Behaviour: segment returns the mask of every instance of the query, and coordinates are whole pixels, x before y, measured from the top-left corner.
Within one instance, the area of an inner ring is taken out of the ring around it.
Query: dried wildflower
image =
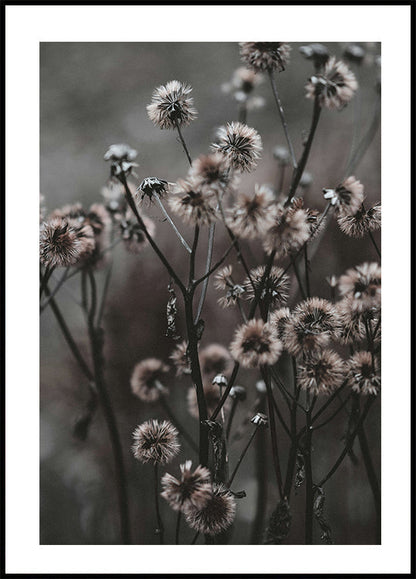
[[[377,359],[372,357],[371,353],[367,351],[358,351],[350,358],[349,363],[348,383],[356,393],[366,395],[377,395],[380,389],[381,381],[379,370],[379,365]]]
[[[364,198],[364,187],[359,180],[357,180],[354,176],[350,176],[342,183],[334,189],[323,189],[325,199],[330,200],[331,203],[341,215],[354,215],[361,208]]]
[[[245,387],[238,385],[234,385],[231,389],[229,395],[230,397],[234,399],[234,400],[245,401],[247,396],[247,392]]]
[[[358,342],[364,338],[365,334],[365,327],[363,321],[363,316],[361,312],[354,309],[353,304],[354,298],[350,294],[336,304],[338,314],[340,322],[340,330],[338,338],[341,343],[346,344],[353,344],[354,342]]]
[[[177,345],[171,354],[170,358],[176,368],[176,375],[178,376],[184,374],[190,374],[191,372],[190,360],[188,354],[188,342],[184,341]]]
[[[110,253],[107,249],[110,247],[111,241],[112,220],[108,211],[104,205],[99,203],[96,203],[91,206],[86,214],[85,221],[86,224],[90,225],[93,230],[95,242],[94,250],[88,258],[88,264],[96,269],[105,267],[109,263]]]
[[[234,335],[234,339],[230,346],[231,353],[235,360],[239,362],[244,368],[254,368],[263,365],[272,365],[279,359],[282,349],[282,344],[278,339],[276,333],[271,325],[260,320],[253,319],[238,328]]]
[[[358,84],[354,74],[350,70],[342,61],[336,61],[335,57],[331,57],[325,65],[322,73],[312,76],[306,86],[306,97],[312,99],[317,98],[321,107],[325,107],[329,109],[342,109],[353,98],[354,94],[358,87]]]
[[[247,172],[251,171],[256,165],[262,149],[262,143],[261,138],[257,131],[240,122],[232,122],[220,127],[217,132],[217,142],[212,144],[211,147],[214,152],[219,152],[226,160],[231,168],[238,171]]]
[[[231,287],[235,284],[232,279],[232,266],[228,265],[217,271],[215,275],[214,287],[217,289],[228,289],[226,288]]]
[[[226,158],[219,153],[213,153],[209,155],[202,155],[193,161],[188,175],[205,190],[207,194],[219,195],[223,193],[229,188],[235,187],[235,177],[230,170],[229,165]]]
[[[221,307],[225,308],[236,305],[243,295],[245,291],[244,287],[238,284],[233,285],[235,286],[229,287],[225,295],[218,298],[218,303]]]
[[[142,181],[137,190],[140,195],[142,201],[146,196],[150,201],[155,193],[162,198],[166,194],[168,187],[168,182],[162,179],[154,177],[147,177]]]
[[[108,212],[112,215],[116,215],[119,213],[124,211],[126,206],[125,191],[123,184],[118,180],[113,177],[108,180],[106,184],[101,190],[101,195],[103,196],[106,208]],[[129,188],[131,191],[134,187],[134,184],[128,183]]]
[[[163,491],[160,495],[166,499],[173,510],[178,511],[191,507],[202,509],[206,505],[212,494],[212,488],[209,469],[199,466],[192,472],[192,461],[188,460],[184,464],[180,465],[181,475],[179,480],[167,473],[161,478],[161,484]]]
[[[284,71],[288,63],[291,48],[289,44],[282,42],[245,42],[240,44],[240,55],[245,65],[257,71],[272,71],[276,70],[279,72]]]
[[[378,203],[366,211],[363,204],[355,214],[339,216],[337,221],[340,228],[343,233],[350,237],[361,238],[370,232],[376,231],[381,228],[381,205]]]
[[[124,217],[120,222],[121,237],[128,252],[136,254],[140,253],[148,244],[148,241],[143,229],[137,221],[136,218],[129,207]],[[141,214],[142,221],[151,237],[153,237],[155,233],[155,225],[153,221],[145,215]]]
[[[273,226],[274,208],[274,197],[268,187],[263,185],[259,187],[256,184],[254,195],[242,194],[239,195],[233,207],[228,210],[227,224],[237,237],[252,239],[262,236],[266,230]]]
[[[261,84],[263,81],[263,75],[244,67],[239,67],[234,72],[230,82],[222,85],[222,90],[226,93],[234,92],[234,94],[241,93],[247,98],[257,85]],[[236,96],[237,100],[241,100],[243,99]]]
[[[216,385],[220,387],[220,388],[225,387],[227,386],[228,382],[228,381],[225,375],[223,374],[218,374],[213,378],[212,383],[214,385]]]
[[[342,296],[352,296],[351,305],[353,309],[361,312],[369,310],[375,307],[379,307],[381,302],[381,269],[378,263],[364,263],[348,270],[340,277],[339,284],[339,291]]]
[[[137,156],[137,151],[126,144],[114,144],[109,147],[104,156],[104,160],[111,162],[111,172],[112,176],[117,176],[123,173],[126,175],[130,174],[133,168],[139,165],[133,161]]]
[[[289,283],[289,277],[285,274],[283,269],[276,266],[272,267],[266,280],[264,280],[265,266],[260,266],[250,271],[250,279],[246,278],[243,285],[246,291],[245,294],[248,300],[254,300],[257,294],[260,301],[266,302],[271,307],[277,305],[282,305],[288,299]]]
[[[186,521],[191,528],[201,533],[211,535],[216,535],[227,529],[232,523],[235,516],[236,506],[234,497],[224,484],[214,484],[212,488],[212,494],[208,501],[203,508],[187,507],[185,511]]]
[[[285,330],[285,345],[287,349],[292,355],[296,355],[302,352],[307,353],[327,345],[331,337],[337,337],[339,330],[339,320],[335,306],[324,299],[313,297],[306,300],[298,304],[293,312],[292,318],[287,324]]]
[[[275,329],[278,338],[283,344],[285,346],[287,326],[291,320],[291,313],[289,308],[284,307],[274,311],[271,313],[269,322]]]
[[[203,376],[211,378],[219,374],[226,374],[230,371],[232,363],[231,357],[227,349],[221,345],[216,343],[212,343],[201,350],[199,354],[200,365]]]
[[[174,80],[155,89],[152,96],[152,102],[147,107],[148,116],[153,123],[163,129],[174,129],[178,126],[187,125],[197,117],[197,112],[193,105],[193,99],[190,95],[192,88],[188,85]]]
[[[265,414],[258,412],[256,415],[251,418],[250,422],[261,427],[267,427],[268,423],[268,418]]]
[[[266,233],[264,244],[265,252],[271,253],[274,249],[280,257],[300,249],[309,238],[310,234],[310,225],[308,221],[308,215],[304,209],[298,209],[294,211],[290,208],[285,208],[279,206],[273,218],[273,224]]]
[[[40,261],[46,267],[66,267],[78,264],[93,252],[95,245],[94,233],[90,225],[67,219],[56,217],[49,220],[41,224],[40,231]]]
[[[352,63],[360,65],[363,61],[365,57],[366,53],[364,48],[361,44],[354,43],[347,45],[343,54],[344,58]]]
[[[318,43],[310,43],[312,44],[301,46],[298,51],[308,60],[312,60],[316,68],[320,68],[321,66],[325,65],[329,58],[329,53],[327,48],[325,45]]]
[[[314,352],[304,358],[303,363],[299,366],[298,379],[298,383],[301,388],[310,392],[315,395],[322,394],[329,394],[340,386],[344,379],[345,375],[345,365],[342,359],[335,352],[325,349],[321,351]]]
[[[154,419],[143,423],[136,428],[133,433],[133,440],[132,451],[136,459],[143,463],[151,461],[155,464],[158,463],[164,464],[168,463],[179,453],[180,447],[178,440],[178,430],[168,421],[160,422]]]
[[[321,213],[317,210],[304,207],[304,198],[298,197],[292,200],[290,207],[290,212],[294,213],[301,210],[304,210],[306,214],[306,220],[308,224],[309,230],[309,239],[311,240],[318,236],[322,231],[325,227],[326,219],[322,217]]]
[[[163,376],[168,372],[169,367],[160,360],[155,358],[149,358],[138,363],[134,368],[130,381],[132,392],[140,399],[145,402],[153,402],[159,399],[161,395],[165,394],[167,391],[166,387],[162,385]]]
[[[190,179],[186,180],[179,180],[175,186],[172,195],[169,199],[169,203],[172,211],[179,215],[184,222],[193,225],[200,224],[209,224],[215,219],[216,209],[216,201],[214,196],[206,191],[195,179]]]
[[[205,400],[206,400],[208,415],[210,416],[215,410],[220,400],[221,396],[220,389],[215,385],[208,381],[203,385]],[[189,387],[187,395],[187,405],[189,413],[198,420],[199,416],[196,388],[194,387]],[[228,398],[223,408],[226,413],[229,409],[230,401]]]

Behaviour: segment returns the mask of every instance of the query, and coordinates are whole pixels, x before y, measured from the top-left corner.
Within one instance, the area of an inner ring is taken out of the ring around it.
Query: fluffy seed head
[[[164,464],[168,463],[179,453],[180,447],[178,440],[178,432],[174,426],[168,421],[160,422],[154,419],[143,423],[136,428],[133,433],[133,440],[132,451],[136,459],[143,463],[150,462]]]
[[[197,116],[197,112],[193,105],[193,99],[190,95],[192,88],[188,85],[174,80],[155,89],[152,96],[152,102],[147,107],[148,116],[153,123],[163,129],[175,129],[177,125],[189,125]]]
[[[214,484],[212,488],[212,494],[203,508],[197,508],[192,506],[186,508],[185,513],[186,521],[191,528],[201,533],[213,536],[218,534],[227,529],[232,523],[234,519],[236,508],[235,499],[225,485],[221,484]]]
[[[200,350],[199,357],[201,370],[203,377],[210,379],[219,374],[228,374],[231,368],[232,362],[231,356],[226,348],[219,344],[213,343]]]
[[[291,313],[289,308],[285,307],[274,311],[271,313],[269,322],[275,330],[278,338],[283,344],[285,348],[287,327],[291,320]]]
[[[155,193],[161,197],[162,197],[166,194],[168,186],[168,182],[162,179],[154,177],[146,177],[139,186],[137,191],[140,195],[142,200],[146,197],[150,200],[152,200],[152,198]]]
[[[149,358],[138,363],[134,368],[131,378],[130,383],[133,394],[143,401],[146,402],[153,402],[159,399],[161,395],[165,394],[168,390],[163,386],[162,381],[164,376],[170,368],[160,360],[155,358]]]
[[[109,160],[114,161],[133,161],[137,156],[137,151],[135,150],[127,144],[122,143],[120,144],[114,144],[109,147],[104,156],[104,160],[109,161]]]
[[[59,217],[55,217],[41,224],[40,229],[40,260],[43,265],[47,267],[66,267],[78,264],[92,253],[95,247],[94,232],[90,225]]]
[[[346,371],[344,362],[336,353],[330,350],[324,349],[324,350],[311,353],[310,355],[306,356],[299,368],[298,377],[299,386],[303,389],[309,391],[313,394],[329,394],[340,386],[345,377]]]
[[[318,236],[325,227],[326,219],[321,217],[322,216],[318,210],[308,208],[304,206],[304,201],[302,197],[298,197],[293,199],[290,207],[290,213],[295,213],[298,211],[305,211],[306,215],[306,219],[309,229],[309,239],[311,240]]]
[[[217,289],[228,289],[226,288],[231,287],[235,284],[232,279],[232,265],[228,265],[218,270],[214,277],[214,287]]]
[[[243,285],[247,299],[252,300],[258,295],[260,301],[266,303],[271,307],[285,303],[288,297],[289,285],[289,277],[285,274],[283,269],[273,265],[266,280],[263,280],[265,270],[265,266],[260,266],[250,271],[251,280],[247,277]]]
[[[367,263],[367,262],[348,270],[340,277],[339,284],[339,290],[342,296],[352,296],[351,306],[354,310],[362,312],[369,310],[375,307],[379,307],[381,303],[381,269],[378,263]]]
[[[346,344],[352,344],[361,341],[365,335],[365,327],[363,321],[363,314],[354,308],[354,297],[348,294],[346,297],[339,301],[336,305],[340,323],[340,330],[338,338],[341,343]]]
[[[269,253],[276,249],[278,256],[284,256],[292,252],[299,250],[305,242],[309,239],[310,233],[310,226],[308,220],[308,216],[305,210],[300,208],[293,212],[289,206],[289,208],[278,207],[273,220],[273,224],[266,233],[264,244],[265,251]]]
[[[279,72],[284,71],[288,63],[291,48],[289,44],[282,42],[246,42],[244,43],[240,43],[240,56],[245,65],[257,71],[272,71],[276,70]]]
[[[183,374],[191,374],[190,360],[188,354],[188,342],[184,341],[177,345],[171,354],[170,357],[176,369],[176,375],[179,376]]]
[[[263,236],[265,231],[273,226],[274,220],[274,198],[272,193],[268,187],[256,185],[254,195],[242,194],[239,195],[233,207],[228,210],[227,224],[237,237],[253,239]]]
[[[278,359],[282,351],[282,344],[278,339],[276,333],[271,325],[260,320],[254,319],[239,327],[235,333],[234,339],[230,346],[231,353],[235,360],[239,362],[244,368],[254,368],[263,365],[273,365]]]
[[[317,98],[321,107],[325,107],[329,109],[341,109],[347,105],[353,97],[358,87],[358,84],[354,74],[350,70],[342,61],[336,61],[335,57],[331,57],[327,62],[322,73],[312,76],[306,86],[306,97],[312,99]]]
[[[362,204],[361,208],[353,215],[349,215],[339,216],[337,220],[339,227],[343,233],[350,237],[357,238],[361,238],[370,232],[376,231],[381,228],[381,206],[379,203],[367,210],[366,210]]]
[[[252,92],[255,87],[263,81],[263,77],[262,74],[244,67],[240,67],[234,71],[230,82],[223,85],[222,86],[223,91],[227,93],[232,92],[236,93],[237,100],[243,100],[243,97],[239,98],[237,94],[241,93],[247,97]]]
[[[262,151],[262,143],[261,138],[257,131],[240,122],[232,122],[220,127],[217,132],[217,142],[211,145],[212,150],[220,153],[226,160],[231,168],[243,172],[249,172],[255,167]]]
[[[226,158],[219,153],[213,153],[208,155],[202,155],[193,161],[192,165],[189,171],[189,176],[205,190],[207,194],[218,195],[222,194],[228,189],[232,189],[235,185],[236,179],[232,171],[230,171],[229,164]]]
[[[335,188],[337,189],[324,189],[324,198],[330,200],[331,204],[335,207],[337,211],[341,216],[348,215],[355,215],[360,209],[364,200],[364,187],[359,180],[357,180],[354,176],[350,176],[342,183]]]
[[[216,209],[216,201],[214,195],[202,187],[200,183],[194,179],[179,180],[175,186],[172,195],[169,199],[169,203],[172,210],[175,213],[186,223],[192,225],[201,224],[209,224],[215,219]]]
[[[353,391],[363,395],[377,395],[380,389],[381,381],[378,362],[376,358],[374,358],[374,364],[370,352],[366,351],[359,351],[352,356],[349,361],[348,383],[351,387]]]
[[[149,243],[145,235],[144,231],[139,224],[130,208],[129,207],[124,216],[120,222],[121,237],[124,243],[126,250],[130,253],[137,254],[141,252]],[[141,217],[145,226],[151,237],[154,237],[155,231],[155,225],[153,221],[142,213]]]
[[[199,466],[192,472],[192,461],[188,460],[184,464],[180,465],[181,474],[179,479],[167,473],[161,478],[161,484],[163,491],[160,495],[166,499],[173,510],[180,511],[192,507],[199,510],[204,508],[207,503],[210,499],[212,494],[212,488],[209,469]]]

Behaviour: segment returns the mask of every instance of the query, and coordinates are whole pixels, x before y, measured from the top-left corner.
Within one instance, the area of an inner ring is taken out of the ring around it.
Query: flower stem
[[[273,462],[280,499],[283,497],[283,492],[282,477],[280,468],[280,464],[275,420],[273,402],[273,398],[270,380],[270,370],[267,366],[261,368],[263,379],[266,385],[268,404],[268,410],[270,422],[270,434],[271,438]]]
[[[312,405],[309,399],[309,391],[308,393],[308,407],[306,415],[306,437],[304,451],[303,453],[305,462],[306,493],[305,500],[305,544],[313,544],[313,483],[312,460],[312,426],[311,428]]]
[[[211,223],[209,230],[208,247],[206,263],[205,272],[206,275],[210,271],[212,260],[214,242],[215,234],[215,223]],[[209,280],[209,276],[207,275],[204,280],[203,284],[200,298],[194,323],[197,324],[200,318],[206,297],[208,286]]]
[[[192,159],[189,152],[183,137],[180,127],[178,122],[176,121],[175,123],[179,138],[190,165],[192,165]]]
[[[366,471],[374,501],[376,513],[376,543],[381,545],[381,497],[380,488],[374,466],[372,461],[371,454],[363,424],[361,424],[358,430],[358,437],[363,458]]]
[[[159,483],[158,468],[158,464],[159,463],[155,462],[154,467],[154,490],[155,504],[157,527],[155,532],[159,537],[160,544],[164,544],[164,528],[163,523],[160,512],[159,499]]]
[[[368,232],[371,241],[379,257],[380,259],[381,257],[381,252],[377,244],[371,231]]]
[[[175,543],[176,545],[180,544],[180,532],[181,514],[182,516],[181,510],[179,510],[177,516],[176,522],[175,537]]]
[[[282,125],[285,135],[286,139],[289,149],[293,167],[295,169],[297,168],[297,164],[293,146],[289,135],[288,128],[283,108],[279,96],[276,83],[272,71],[269,71],[269,76],[273,94],[280,117]]]
[[[246,445],[241,453],[236,465],[233,471],[227,484],[228,487],[231,487],[231,485],[234,479],[243,459],[255,436],[258,430],[259,426],[258,424],[257,424],[250,437]]]
[[[192,251],[188,244],[179,231],[166,210],[159,196],[155,191],[153,194],[153,198],[155,198],[163,214],[177,236],[181,243],[190,254]]]
[[[163,395],[158,399],[162,407],[169,419],[191,448],[196,452],[198,452],[198,447],[194,440],[184,428],[175,415],[169,405],[165,397]]]

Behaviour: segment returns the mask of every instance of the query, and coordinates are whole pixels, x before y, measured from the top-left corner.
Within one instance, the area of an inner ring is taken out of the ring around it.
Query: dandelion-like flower
[[[240,44],[240,56],[245,65],[257,71],[272,71],[276,70],[279,72],[284,71],[288,63],[291,49],[289,44],[282,42],[245,42]]]
[[[232,362],[230,354],[226,348],[221,345],[216,343],[213,343],[200,350],[199,356],[201,371],[204,377],[211,378],[220,374],[228,374],[231,368]]]
[[[339,227],[344,234],[350,237],[357,238],[361,238],[370,232],[378,231],[381,227],[381,206],[379,203],[367,210],[362,206],[355,214],[339,216],[337,220]]]
[[[278,338],[282,343],[285,347],[286,335],[287,327],[290,322],[292,318],[291,313],[289,308],[285,307],[274,311],[271,313],[269,322],[275,330]]]
[[[315,395],[322,394],[329,394],[340,386],[344,379],[346,374],[345,364],[341,358],[335,352],[325,349],[324,350],[311,353],[310,355],[306,356],[298,370],[298,384],[302,389],[310,392]]]
[[[252,239],[263,236],[265,231],[273,226],[274,220],[274,198],[272,193],[268,187],[256,185],[254,195],[242,194],[239,195],[233,207],[228,210],[227,224],[237,237]]]
[[[353,309],[363,312],[371,309],[375,307],[379,307],[381,303],[381,269],[378,263],[367,263],[367,262],[348,270],[340,278],[338,286],[341,296],[352,296],[351,305]]]
[[[95,247],[95,242],[93,229],[90,225],[72,220],[56,217],[49,220],[41,224],[40,231],[40,261],[46,267],[66,267],[78,264],[92,253]]]
[[[329,109],[341,109],[347,105],[353,97],[358,87],[358,83],[354,75],[345,63],[336,60],[335,57],[331,57],[325,65],[322,73],[311,77],[306,86],[306,97],[312,99],[317,98],[321,107],[325,107]]]
[[[260,266],[250,271],[250,279],[248,278],[244,281],[245,295],[249,300],[254,300],[257,294],[260,301],[266,302],[271,307],[282,304],[287,301],[289,288],[289,278],[281,267],[273,266],[267,278],[264,281],[265,266]]]
[[[254,424],[259,426],[266,427],[268,426],[268,418],[265,414],[258,412],[256,415],[251,418],[250,422]]]
[[[380,389],[381,381],[379,370],[379,365],[377,359],[372,357],[371,353],[367,351],[360,351],[353,354],[349,361],[348,383],[351,387],[353,391],[363,395],[377,395]]]
[[[191,369],[190,360],[188,354],[188,342],[184,341],[177,345],[171,354],[170,357],[176,369],[176,375],[179,376],[183,374],[191,374]]]
[[[207,155],[202,155],[193,161],[189,172],[189,176],[204,189],[208,194],[219,195],[223,193],[229,188],[233,188],[235,184],[235,177],[229,166],[227,159],[219,153],[214,153]]]
[[[336,210],[342,215],[355,215],[360,209],[364,200],[364,187],[359,180],[357,180],[354,176],[350,176],[342,183],[334,189],[323,189],[325,199],[330,200],[331,205],[335,206]]]
[[[121,237],[124,243],[126,250],[131,253],[136,254],[140,253],[149,243],[143,229],[137,221],[133,213],[129,207],[124,216],[120,222]],[[155,225],[153,221],[142,213],[141,216],[143,223],[151,237],[154,237],[155,231]]]
[[[214,277],[214,287],[217,289],[226,289],[229,287],[234,285],[232,278],[232,265],[228,265],[218,270]]]
[[[194,179],[179,180],[174,188],[172,196],[169,199],[170,206],[173,212],[180,216],[183,221],[192,225],[201,224],[209,224],[215,219],[216,213],[216,201],[214,196],[205,189]]]
[[[273,327],[271,325],[260,320],[253,319],[238,328],[235,334],[234,339],[230,346],[231,353],[235,360],[239,362],[244,368],[254,368],[263,365],[273,365],[279,358],[282,351],[282,344],[278,339]]]
[[[354,308],[354,297],[348,294],[346,297],[339,301],[336,305],[340,323],[340,330],[338,338],[341,343],[346,344],[352,344],[361,341],[365,335],[365,326],[363,320],[363,314]]]
[[[104,160],[111,162],[111,174],[114,176],[119,176],[122,172],[126,175],[130,174],[133,168],[139,165],[133,161],[137,156],[137,151],[125,143],[110,145],[104,156]]]
[[[130,383],[132,391],[138,398],[145,402],[153,402],[159,399],[161,395],[165,394],[168,391],[162,383],[163,378],[170,368],[160,360],[155,358],[149,358],[138,363],[134,368],[131,378]]]
[[[244,67],[240,67],[234,71],[231,81],[222,85],[223,92],[228,93],[232,93],[237,102],[245,104],[247,110],[254,110],[262,107],[265,103],[264,99],[259,96],[253,96],[252,93],[255,87],[263,81],[263,75],[253,70]]]
[[[197,508],[192,506],[186,508],[185,513],[186,521],[191,528],[201,533],[213,536],[225,531],[232,523],[235,517],[236,505],[234,497],[224,484],[214,484],[212,488],[212,495],[203,508]]]
[[[264,248],[266,252],[271,253],[274,249],[279,256],[284,256],[292,252],[299,250],[302,246],[310,237],[310,226],[307,213],[304,209],[291,210],[291,208],[286,208],[278,207],[273,219],[273,225],[266,231],[264,242]]]
[[[225,294],[218,299],[218,304],[224,308],[236,305],[239,299],[243,296],[245,289],[242,285],[234,283],[232,276],[232,266],[229,265],[219,270],[215,276],[214,287],[220,290],[227,290]]]
[[[220,127],[217,132],[217,142],[211,145],[212,150],[220,153],[227,161],[230,167],[238,171],[245,172],[251,171],[256,165],[262,150],[262,143],[261,138],[257,131],[240,122],[232,122]]]
[[[178,430],[168,421],[160,422],[154,419],[143,423],[136,428],[133,433],[133,440],[132,451],[136,459],[143,463],[150,462],[164,464],[168,463],[179,453],[180,447],[178,440]]]
[[[166,194],[168,187],[168,182],[162,179],[154,177],[146,177],[139,186],[137,190],[140,195],[142,200],[146,197],[150,200],[152,200],[152,198],[155,193],[161,197],[162,197]]]
[[[322,231],[325,227],[326,219],[322,217],[321,213],[317,210],[308,208],[304,206],[304,201],[302,197],[297,197],[292,200],[290,207],[290,210],[293,214],[297,211],[305,211],[306,215],[306,220],[308,224],[309,230],[309,239],[311,240],[318,236]]]
[[[175,129],[176,126],[189,125],[197,116],[197,111],[193,105],[193,97],[190,96],[192,89],[189,85],[174,80],[155,89],[152,96],[152,102],[147,107],[148,116],[153,123],[163,129]]]
[[[339,330],[339,320],[335,306],[324,299],[313,297],[306,300],[298,304],[294,310],[291,321],[286,325],[285,332],[285,345],[288,351],[293,355],[297,355],[301,352],[306,353],[319,349],[327,345],[331,338],[335,338],[338,334]]]
[[[208,469],[199,465],[193,472],[192,469],[192,461],[189,460],[180,466],[181,475],[179,480],[167,472],[161,479],[161,484],[163,491],[160,495],[166,499],[173,510],[180,511],[192,507],[199,509],[203,509],[211,498],[212,492],[212,487],[210,473]]]

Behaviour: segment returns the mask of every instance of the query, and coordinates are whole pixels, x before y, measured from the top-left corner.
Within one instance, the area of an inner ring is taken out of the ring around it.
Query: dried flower
[[[143,423],[136,428],[133,433],[133,440],[132,451],[136,459],[143,463],[151,461],[155,464],[158,463],[164,464],[168,463],[179,453],[180,447],[178,440],[178,432],[174,426],[168,421],[160,422],[154,419]]]
[[[304,209],[291,210],[291,208],[284,208],[279,205],[273,219],[273,224],[266,233],[264,244],[265,252],[271,253],[274,249],[280,257],[300,249],[305,242],[309,239],[310,233],[310,225],[308,221],[308,215]]]
[[[350,237],[361,238],[370,232],[376,231],[381,228],[381,205],[378,203],[366,211],[363,204],[361,207],[355,214],[351,215],[347,214],[339,217],[337,221],[342,232]]]
[[[315,395],[322,394],[329,394],[340,386],[345,376],[345,365],[342,359],[335,352],[325,349],[321,351],[314,352],[304,358],[302,365],[299,366],[298,379],[298,383],[301,388],[310,392]]]
[[[306,220],[308,224],[309,230],[309,240],[313,239],[319,235],[325,227],[326,221],[322,216],[318,210],[308,208],[304,207],[304,201],[302,197],[298,197],[293,199],[291,203],[290,208],[291,213],[294,213],[298,211],[304,210],[306,214]]]
[[[180,511],[189,507],[200,509],[204,508],[211,497],[212,493],[212,488],[209,469],[199,466],[192,472],[192,461],[188,460],[184,464],[180,465],[181,475],[179,480],[167,473],[161,478],[161,484],[163,491],[160,495],[166,499],[173,510]]]
[[[235,284],[232,279],[232,265],[228,265],[216,271],[218,272],[215,275],[214,287],[217,289],[228,289],[226,288],[231,287]]]
[[[331,337],[337,337],[339,330],[339,320],[335,306],[324,299],[313,297],[303,301],[297,305],[293,312],[292,318],[287,324],[285,330],[285,345],[287,349],[292,355],[296,355],[302,352],[307,353],[327,345]]]
[[[152,102],[147,107],[148,116],[153,123],[163,129],[174,129],[178,126],[187,125],[197,117],[197,112],[193,105],[193,99],[190,95],[192,88],[188,85],[174,80],[155,89],[152,96]]]
[[[287,326],[291,320],[291,313],[289,308],[285,307],[274,311],[271,313],[269,322],[275,329],[278,338],[283,344],[285,346]]]
[[[141,201],[146,197],[150,200],[152,200],[152,198],[155,193],[161,197],[162,197],[166,194],[168,187],[168,182],[162,179],[154,177],[147,177],[142,181],[137,190],[141,195]]]
[[[288,63],[291,48],[289,44],[282,42],[245,42],[240,44],[240,57],[247,66],[257,71],[272,71],[276,70],[279,72],[284,71]]]
[[[95,245],[94,233],[90,225],[67,219],[56,217],[49,220],[41,224],[40,231],[40,261],[46,267],[66,267],[78,264],[93,252]]]
[[[306,86],[306,97],[312,99],[317,98],[321,107],[325,107],[329,109],[342,109],[353,98],[354,94],[358,87],[358,84],[354,74],[350,70],[342,61],[336,61],[335,57],[331,57],[325,65],[322,73],[312,76]]]
[[[171,354],[170,358],[175,366],[176,368],[176,375],[178,376],[184,374],[190,374],[191,372],[190,360],[188,354],[188,342],[184,341],[177,345]]]
[[[341,184],[336,187],[336,189],[323,189],[325,199],[330,200],[331,203],[341,215],[354,215],[361,208],[364,198],[364,187],[359,180],[357,180],[354,176],[350,176]]]
[[[106,184],[101,190],[101,194],[104,199],[106,208],[109,213],[113,215],[117,215],[119,213],[124,211],[126,206],[125,192],[124,185],[118,180],[113,177],[108,180]],[[129,188],[130,190],[134,188],[134,185],[132,183],[128,183]]]
[[[223,194],[228,188],[232,188],[235,184],[235,177],[230,169],[227,159],[219,153],[213,153],[209,155],[202,155],[193,161],[189,173],[190,178],[200,185],[205,190],[207,194],[218,195]]]
[[[282,349],[282,345],[271,325],[260,320],[253,319],[238,328],[234,335],[234,339],[230,346],[231,353],[235,360],[239,362],[244,368],[254,368],[263,365],[272,365],[279,359]]]
[[[167,390],[161,381],[164,375],[169,371],[169,367],[160,360],[155,358],[149,358],[138,363],[134,368],[130,382],[132,391],[137,397],[145,402],[153,402],[159,399],[161,395],[165,394]]]
[[[137,151],[126,144],[114,144],[109,147],[104,156],[104,160],[111,162],[111,172],[112,176],[117,176],[123,173],[127,175],[132,172],[133,167],[139,166],[133,161],[137,156]]]
[[[201,371],[204,377],[211,378],[219,374],[226,374],[230,371],[232,363],[231,357],[227,349],[221,345],[216,343],[212,343],[201,350],[199,356]]]
[[[268,423],[268,418],[265,414],[258,412],[256,415],[251,418],[250,422],[261,427],[267,427]]]
[[[217,132],[217,142],[211,145],[212,150],[220,153],[227,161],[230,167],[238,171],[247,172],[251,171],[256,165],[262,150],[262,143],[261,138],[257,131],[240,122],[232,122],[220,127]]]
[[[377,395],[380,389],[381,381],[378,362],[376,358],[372,356],[370,352],[366,351],[360,351],[353,354],[349,361],[348,383],[354,392],[365,395]]]
[[[136,254],[140,253],[149,243],[143,229],[137,221],[136,218],[129,207],[124,218],[120,221],[121,237],[128,252]],[[155,233],[155,225],[153,221],[142,213],[141,216],[143,222],[150,236],[153,237]]]
[[[172,195],[169,199],[170,206],[173,212],[180,216],[183,221],[192,225],[200,224],[209,224],[215,219],[216,209],[216,201],[214,196],[205,189],[194,179],[179,180],[175,186]]]
[[[282,305],[288,299],[289,283],[289,277],[285,274],[283,269],[276,266],[272,267],[269,274],[264,281],[265,266],[260,266],[250,271],[250,279],[246,278],[243,285],[246,291],[245,294],[248,300],[254,300],[257,294],[259,300],[265,302],[271,307],[277,305]]]
[[[312,60],[316,68],[320,68],[321,66],[325,65],[329,58],[329,53],[327,48],[325,45],[318,43],[310,43],[312,44],[301,46],[298,51],[308,60]]]
[[[379,307],[381,302],[381,269],[379,264],[367,262],[353,268],[349,269],[340,277],[339,284],[339,290],[342,296],[352,296],[351,305],[353,309],[361,312],[369,310],[375,307]]]
[[[243,67],[240,67],[235,70],[233,74],[230,82],[222,85],[223,91],[227,93],[231,92],[238,93],[243,93],[246,97],[253,91],[255,87],[263,82],[263,75],[247,68]]]
[[[225,387],[227,386],[228,382],[228,381],[225,375],[223,374],[218,374],[213,378],[212,383],[214,385],[216,385],[220,387],[220,388]]]
[[[227,529],[232,523],[235,516],[236,506],[234,497],[224,484],[214,484],[212,490],[212,494],[210,498],[203,508],[187,507],[185,511],[186,521],[191,528],[203,534],[214,535],[218,534]]]
[[[254,195],[242,194],[239,195],[233,207],[228,210],[227,224],[237,237],[252,239],[262,236],[266,230],[272,227],[274,214],[274,197],[269,188],[263,185],[259,187],[256,184]]]
[[[245,291],[244,287],[238,284],[234,284],[236,285],[229,287],[229,288],[224,296],[222,296],[218,299],[218,303],[221,307],[225,308],[236,305],[241,297],[242,297]]]

